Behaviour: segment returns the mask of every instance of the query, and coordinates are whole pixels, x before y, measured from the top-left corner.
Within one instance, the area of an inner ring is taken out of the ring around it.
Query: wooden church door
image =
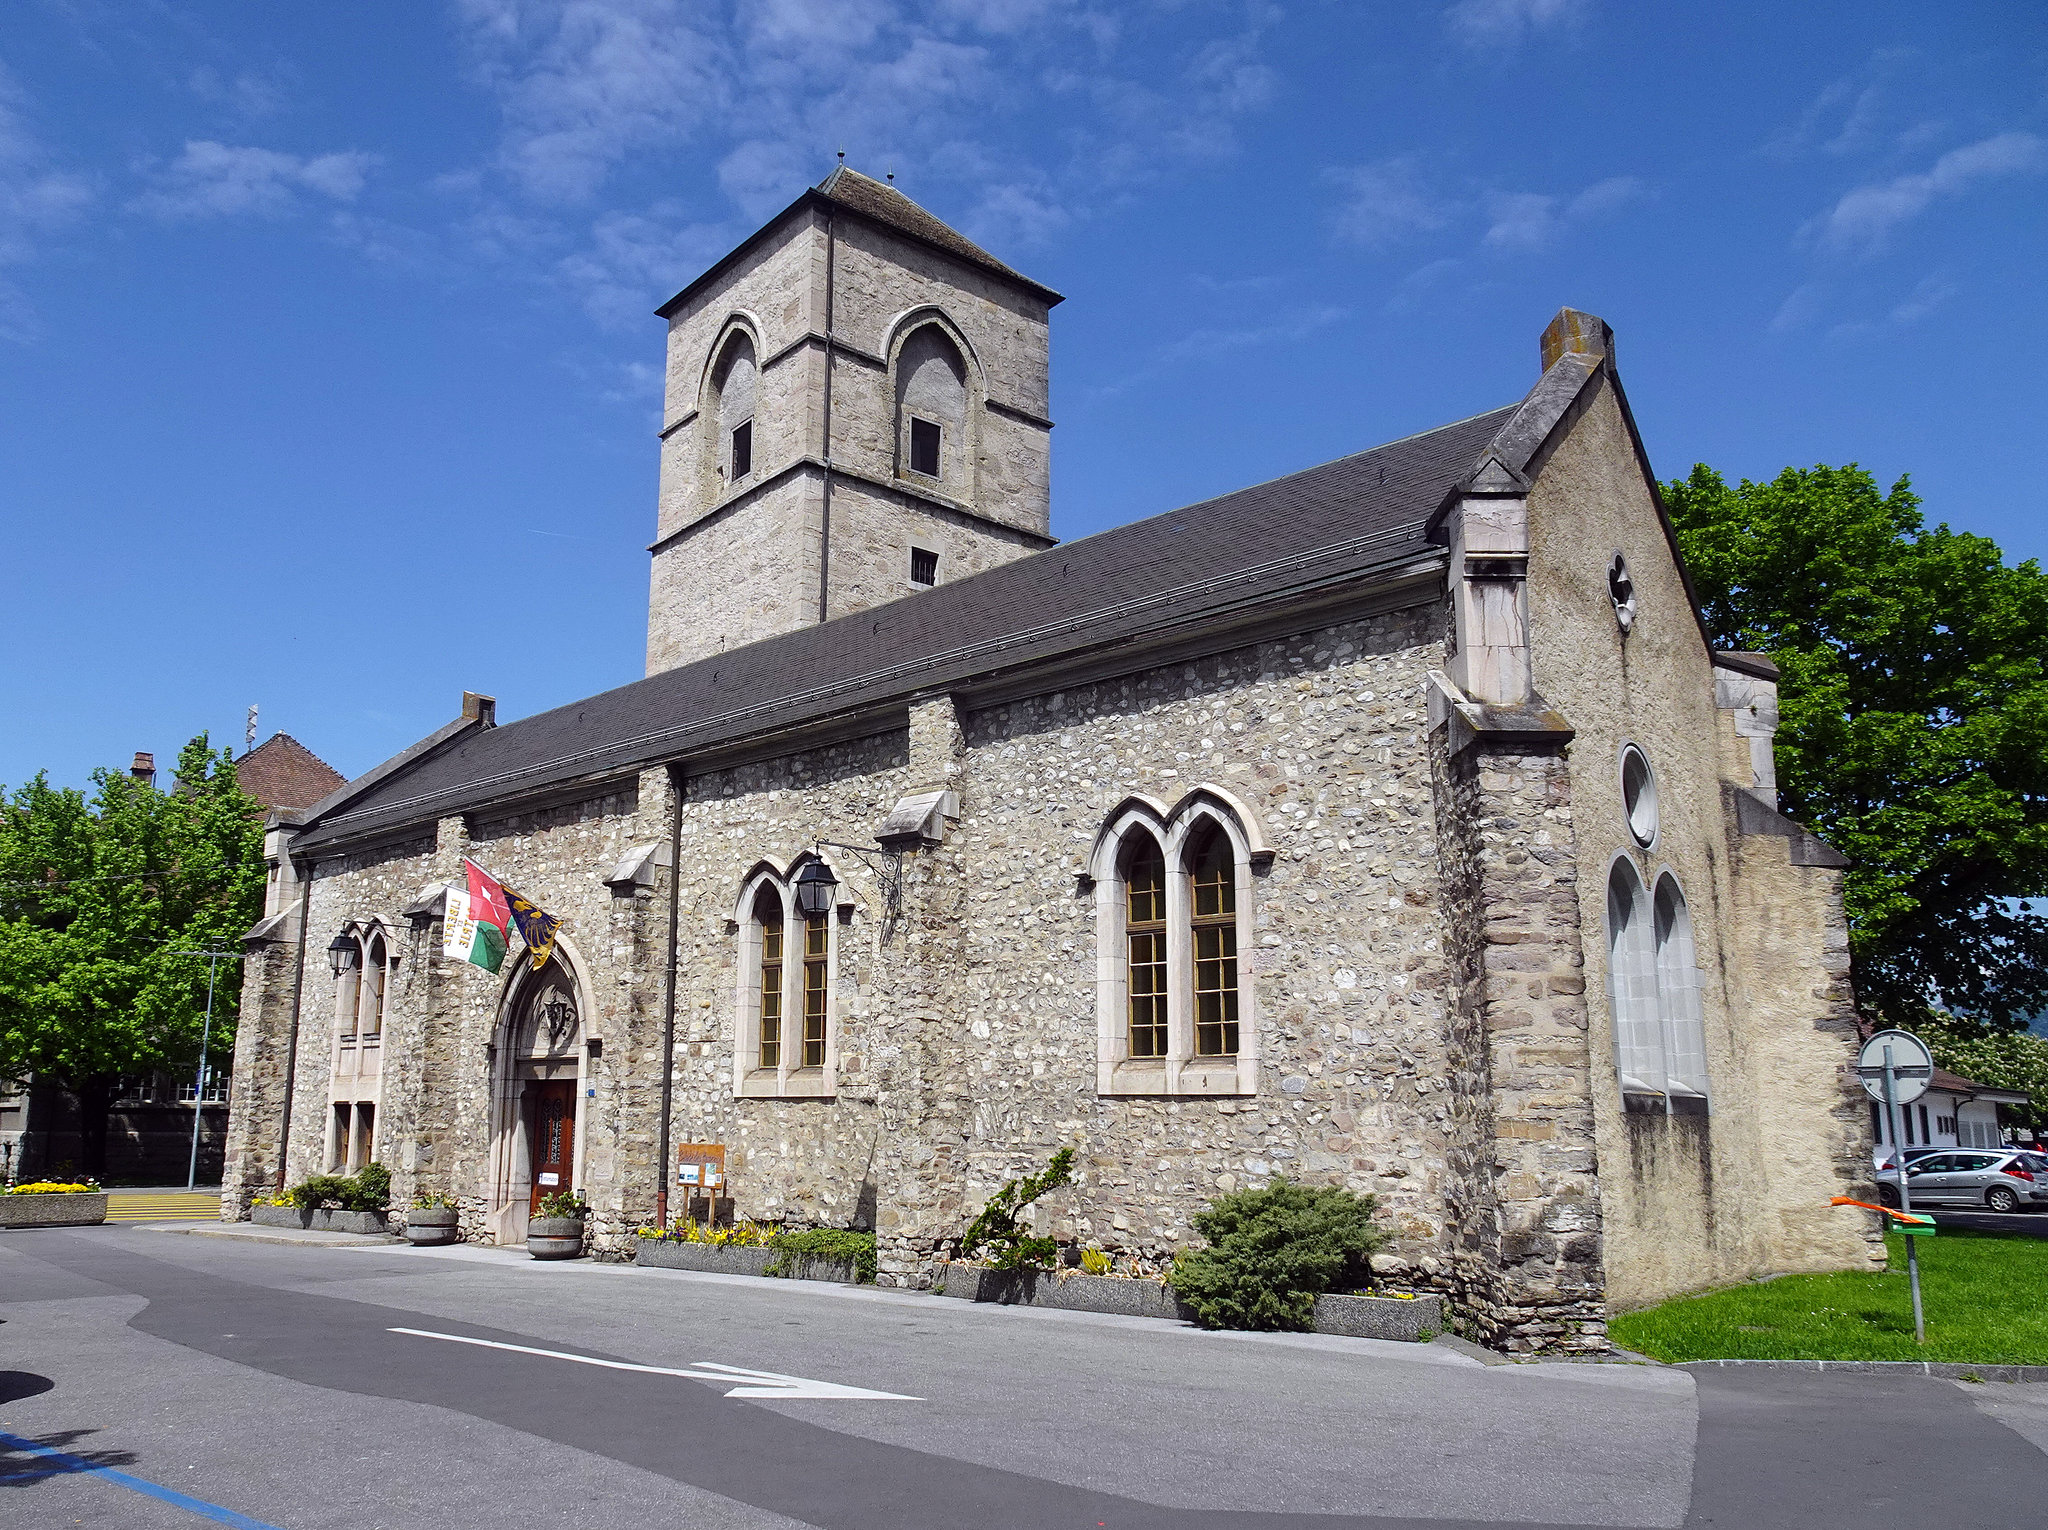
[[[531,1139],[533,1182],[528,1215],[537,1215],[541,1198],[557,1190],[572,1190],[576,1089],[575,1080],[555,1080],[536,1083],[528,1087],[533,1111]]]

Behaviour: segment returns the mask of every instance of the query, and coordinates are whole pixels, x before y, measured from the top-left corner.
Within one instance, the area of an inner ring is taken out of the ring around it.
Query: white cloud
[[[1444,228],[1464,210],[1462,201],[1431,187],[1419,155],[1403,155],[1356,167],[1336,167],[1325,172],[1326,178],[1342,189],[1342,198],[1332,217],[1339,239],[1369,248],[1381,248],[1410,235]]]
[[[153,187],[133,201],[136,208],[165,218],[184,219],[249,214],[277,216],[295,209],[308,191],[338,203],[351,203],[361,191],[374,156],[353,151],[305,157],[256,147],[227,145],[208,140],[189,140],[178,157],[152,174]]]
[[[30,129],[21,112],[21,96],[4,69],[0,67],[0,336],[21,341],[35,332],[34,312],[26,296],[4,274],[8,267],[25,264],[38,256],[46,239],[76,220],[94,198],[87,179],[54,167],[45,148]]]
[[[1941,273],[1934,273],[1922,279],[1911,293],[1890,310],[1889,317],[1893,324],[1902,325],[1914,323],[1932,314],[1945,305],[1959,290],[1958,285]]]
[[[1482,242],[1496,250],[1536,250],[1546,248],[1573,225],[1614,211],[1645,195],[1641,181],[1624,175],[1603,180],[1570,197],[1530,193],[1496,194],[1488,199],[1490,223]]]
[[[1417,155],[1402,155],[1367,165],[1328,170],[1325,177],[1343,189],[1333,219],[1339,239],[1371,249],[1385,248],[1409,237],[1466,223],[1477,212],[1486,222],[1479,244],[1497,253],[1547,249],[1575,226],[1605,215],[1647,195],[1645,184],[1631,175],[1606,178],[1573,195],[1466,189],[1454,192],[1443,187]]]
[[[616,162],[637,148],[688,142],[729,103],[730,53],[722,41],[693,23],[693,13],[675,0],[458,0],[486,79],[499,95],[505,124],[500,163],[529,196],[572,203],[593,197]]]
[[[1528,35],[1548,29],[1576,25],[1584,16],[1588,0],[1459,0],[1446,11],[1446,19],[1453,32],[1475,47],[1492,47],[1517,44]]]
[[[624,329],[641,328],[655,304],[671,295],[687,274],[715,259],[732,240],[732,229],[691,222],[676,203],[665,203],[645,213],[609,213],[595,220],[582,247],[559,261],[555,269],[592,315],[609,326]]]
[[[1802,236],[1824,250],[1837,253],[1869,253],[1879,249],[1896,229],[1918,217],[1939,199],[1962,195],[1980,182],[2004,176],[2032,173],[2048,167],[2048,144],[2031,132],[2017,131],[1999,134],[1942,155],[1930,169],[1853,190],[1802,230]]]

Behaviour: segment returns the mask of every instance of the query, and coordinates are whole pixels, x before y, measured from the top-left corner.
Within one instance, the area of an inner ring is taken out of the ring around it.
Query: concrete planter
[[[99,1225],[106,1221],[107,1195],[103,1192],[53,1192],[45,1193],[0,1195],[0,1228],[16,1228]]]
[[[638,1241],[636,1262],[647,1267],[764,1277],[779,1255],[764,1246],[719,1246],[642,1237]],[[858,1275],[851,1263],[813,1259],[792,1260],[782,1274],[789,1278],[854,1284]]]
[[[389,1235],[388,1215],[383,1211],[357,1212],[334,1210],[301,1210],[295,1206],[251,1206],[251,1221],[258,1225],[296,1228],[305,1230],[375,1236]]]
[[[457,1242],[459,1233],[458,1223],[459,1213],[456,1208],[440,1208],[422,1209],[416,1208],[408,1212],[405,1225],[405,1234],[413,1246],[439,1246]]]
[[[1420,1341],[1426,1328],[1432,1336],[1445,1330],[1441,1296],[1427,1294],[1404,1298],[1351,1295],[1324,1295],[1316,1298],[1314,1322],[1316,1332],[1327,1334],[1411,1342]]]
[[[935,1275],[934,1288],[947,1297],[981,1302],[1172,1319],[1188,1316],[1169,1288],[1157,1280],[1032,1270],[1004,1271],[958,1264],[942,1264]]]
[[[1161,1281],[1032,1270],[1005,1271],[948,1263],[937,1266],[933,1287],[944,1296],[965,1300],[1134,1316],[1188,1319],[1192,1314]],[[1405,1298],[1327,1294],[1316,1299],[1314,1329],[1318,1333],[1414,1342],[1421,1338],[1423,1330],[1443,1331],[1442,1299],[1434,1294]]]
[[[577,1257],[582,1251],[584,1223],[581,1217],[554,1217],[550,1218],[532,1218],[528,1225],[527,1245],[530,1255],[536,1259],[564,1259]]]

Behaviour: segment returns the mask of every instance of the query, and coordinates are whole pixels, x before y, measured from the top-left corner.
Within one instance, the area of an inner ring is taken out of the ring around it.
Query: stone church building
[[[1074,1144],[1078,1176],[1042,1208],[1058,1238],[1165,1259],[1215,1195],[1282,1176],[1378,1195],[1406,1283],[1449,1291],[1478,1331],[1509,1348],[1598,1347],[1609,1309],[1764,1272],[1861,1267],[1873,1258],[1863,1220],[1828,1207],[1867,1166],[1837,855],[1775,808],[1775,669],[1764,656],[1710,649],[1599,318],[1565,309],[1541,335],[1541,370],[1527,396],[1436,429],[1068,544],[1050,537],[1049,291],[981,250],[890,187],[841,168],[671,299],[645,679],[503,726],[478,694],[449,725],[305,811],[272,815],[269,916],[250,933],[224,1203],[230,1218],[273,1184],[376,1159],[392,1167],[398,1214],[418,1191],[458,1197],[468,1239],[515,1242],[546,1183],[582,1190],[597,1253],[623,1254],[684,1152],[719,1146],[737,1214],[796,1225],[873,1227],[885,1284],[922,1286],[991,1189]],[[554,956],[536,972],[517,943],[500,976],[442,955],[443,895],[467,856],[565,922]]]

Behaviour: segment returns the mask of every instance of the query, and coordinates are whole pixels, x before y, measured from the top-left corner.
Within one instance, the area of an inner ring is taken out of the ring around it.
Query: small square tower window
[[[910,426],[910,467],[912,471],[925,476],[936,478],[940,476],[942,428],[936,423],[913,417]]]
[[[752,423],[750,418],[732,430],[729,479],[734,482],[747,475],[751,470]]]
[[[936,551],[913,547],[910,554],[910,582],[916,585],[928,587],[935,586],[937,582],[938,556]]]

